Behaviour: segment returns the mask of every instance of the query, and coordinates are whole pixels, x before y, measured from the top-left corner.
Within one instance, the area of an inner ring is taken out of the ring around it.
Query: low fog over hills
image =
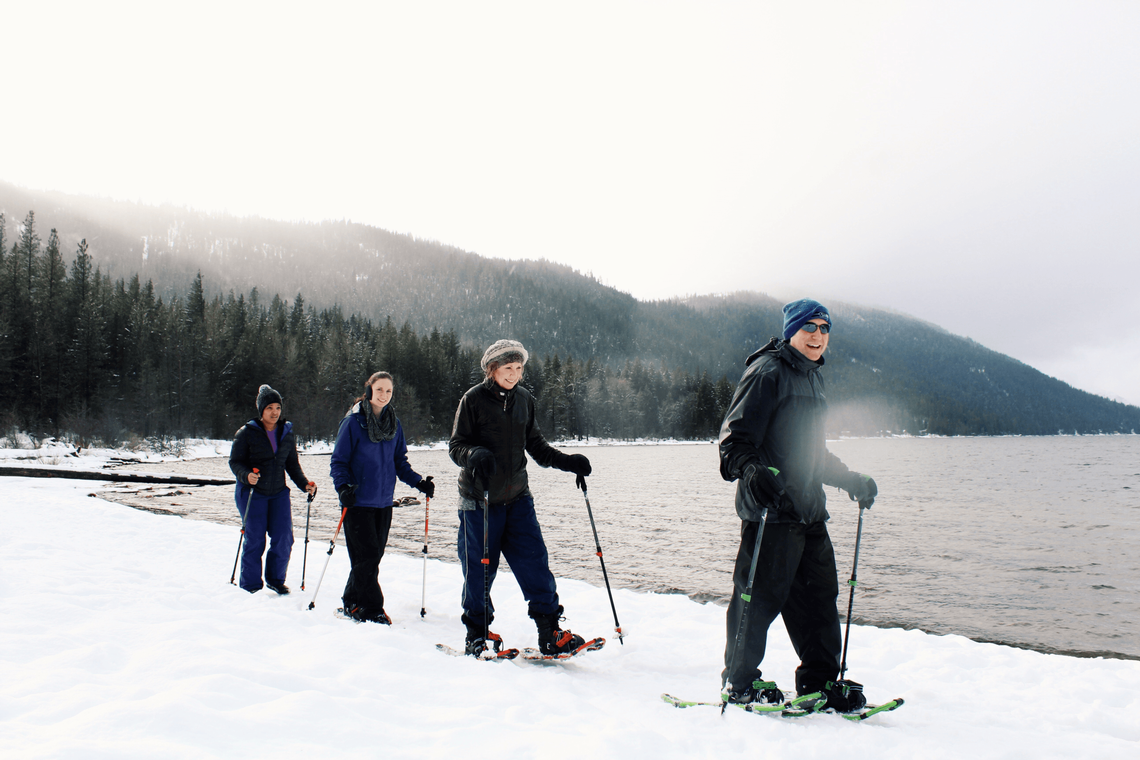
[[[581,373],[574,403],[590,406],[588,381],[612,405],[615,391],[641,399],[622,401],[632,410],[668,386],[681,416],[701,413],[691,432],[709,436],[748,355],[780,331],[780,302],[754,292],[645,302],[606,286],[593,277],[540,258],[520,261],[487,258],[439,243],[349,222],[290,223],[31,191],[0,183],[0,213],[4,213],[4,270],[10,311],[22,291],[31,302],[46,295],[37,269],[54,229],[60,258],[74,278],[74,259],[83,239],[92,264],[112,282],[123,280],[122,299],[146,298],[185,310],[195,287],[223,313],[227,302],[285,316],[299,304],[312,320],[367,320],[363,341],[387,323],[425,341],[431,333],[455,338],[450,357],[462,364],[492,340],[508,336],[523,341],[535,357],[533,381],[541,387],[554,360],[569,377]],[[896,313],[845,303],[829,303],[836,324],[825,368],[833,433],[1048,434],[1060,432],[1131,432],[1140,428],[1140,410],[1077,390],[1026,365],[931,324]],[[443,432],[449,397],[470,380],[469,370],[460,366],[451,388],[419,394],[440,396],[417,401],[436,418],[431,428]],[[239,409],[253,377],[229,377],[230,406]],[[26,369],[27,342],[8,346],[8,371]],[[561,420],[567,434],[603,434],[593,423]],[[37,240],[21,249],[21,227],[32,210]],[[220,430],[243,412],[217,408],[212,413]],[[113,408],[113,381],[104,384],[100,415]],[[395,360],[394,349],[356,360],[362,362]],[[700,395],[702,377],[708,390],[708,401],[685,401],[685,393]],[[329,415],[344,404],[340,393],[328,403]],[[653,267],[652,251],[630,251]],[[666,385],[631,380],[645,372]],[[344,394],[356,385],[349,371]],[[272,361],[257,371],[272,372]]]

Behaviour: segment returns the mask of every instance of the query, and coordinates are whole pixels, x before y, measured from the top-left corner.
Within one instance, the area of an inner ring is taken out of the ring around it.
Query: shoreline
[[[972,641],[1007,646],[1028,651],[1090,659],[1140,660],[1135,648],[1116,650],[1112,640],[1073,636],[1074,627],[1082,624],[1057,617],[1057,632],[1041,629],[1043,635],[1010,639],[1005,625],[994,626],[975,615],[959,619],[928,613],[911,605],[896,606],[871,603],[866,615],[853,618],[860,624],[886,629],[916,630],[935,635],[960,635]],[[96,476],[101,471],[113,478],[112,470],[124,474],[134,470],[151,473],[192,473],[209,472],[216,476],[231,477],[225,462],[230,442],[198,439],[185,442],[178,452],[106,450],[80,452],[56,441],[41,449],[0,449],[0,467],[39,460],[35,469],[84,470]],[[148,488],[122,483],[116,486],[92,483],[99,496],[136,509],[161,514],[171,514],[222,525],[236,524],[229,484],[225,486]],[[634,569],[624,586],[634,592],[675,594],[698,602],[723,608],[726,603],[719,582],[709,585],[710,579],[703,574],[652,571],[647,564],[645,574]],[[636,447],[697,445],[703,448],[708,441],[643,440],[618,442],[597,439],[589,441],[558,442],[566,446],[587,446],[599,449],[626,450],[632,455]],[[389,550],[411,557],[420,558],[420,537],[412,533],[394,538]],[[413,451],[430,452],[431,461],[450,467],[444,442],[413,447]],[[328,447],[314,447],[301,454],[318,460],[305,465],[305,470],[327,468]],[[591,581],[593,567],[583,569],[577,559],[571,559],[570,577]],[[443,529],[453,515],[440,514],[436,523],[436,500],[432,500],[432,527]],[[323,513],[331,509],[336,497],[322,484]],[[891,444],[866,444],[882,452],[893,451],[898,447]],[[659,455],[648,452],[638,455],[643,462],[657,461]],[[1117,445],[1105,440],[1104,447],[1131,446],[1124,437]],[[314,530],[325,528],[314,513]],[[630,561],[653,562],[633,554]],[[1033,436],[1033,438],[1070,438],[1074,436]],[[307,521],[303,505],[300,514],[301,525]],[[438,536],[432,543],[447,542],[451,539]],[[1003,445],[996,443],[985,446],[986,451]],[[1102,630],[1095,626],[1083,630],[1096,633]],[[597,482],[604,495],[605,479]],[[1099,452],[1101,444],[1087,442]],[[448,507],[442,496],[438,506]],[[731,487],[714,478],[719,486]],[[682,587],[672,585],[683,579]],[[323,477],[311,472],[318,481]]]
[[[146,438],[138,448],[78,447],[69,442],[50,437],[37,441],[20,432],[16,443],[28,445],[11,446],[12,440],[8,437],[0,438],[0,460],[34,461],[45,458],[82,457],[104,458],[124,463],[151,463],[167,461],[194,461],[198,459],[227,457],[232,441],[225,439],[180,438],[176,439]],[[984,435],[917,435],[908,433],[860,436],[828,436],[826,442],[883,440],[888,439],[919,440],[997,439],[1039,438],[1134,437],[1140,433],[1104,433],[1010,434]],[[588,440],[564,439],[548,441],[552,446],[568,448],[589,447],[673,446],[717,444],[716,439],[622,439],[597,438]],[[333,441],[317,440],[298,444],[298,453],[317,456],[332,454]],[[429,451],[447,449],[448,441],[442,440],[423,443],[408,443],[408,451]]]
[[[942,630],[909,622],[872,620],[854,615],[851,624],[885,630],[894,629],[919,631],[925,634],[936,636],[959,636],[980,644],[990,644],[1043,654],[1088,659],[1106,659],[1128,661],[1140,661],[1140,655],[1110,650],[1085,650],[975,635],[956,630]],[[193,518],[185,514],[142,503],[137,503],[105,490],[98,493],[99,497],[139,511],[160,515],[202,520],[217,525],[228,525],[235,524],[233,519],[216,519],[211,514]],[[724,609],[727,605],[727,600],[707,591],[677,588],[661,590],[633,587],[625,587],[627,591],[637,594],[651,594],[667,596],[682,596],[698,604],[715,606]],[[420,551],[398,545],[390,545],[388,552],[418,560],[422,555]],[[436,556],[432,558],[448,564],[456,564],[454,558]],[[597,584],[589,580],[574,579],[599,588]],[[499,571],[514,575],[509,568],[505,566]],[[61,472],[72,469],[60,467]],[[0,475],[4,468],[0,465]],[[27,476],[14,475],[22,478]]]

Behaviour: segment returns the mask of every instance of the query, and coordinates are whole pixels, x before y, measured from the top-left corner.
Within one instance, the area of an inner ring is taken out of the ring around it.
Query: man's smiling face
[[[817,327],[815,331],[809,333],[801,328],[789,340],[790,345],[812,361],[818,361],[822,356],[828,345],[829,336]],[[827,320],[820,318],[809,320],[809,324],[828,325]]]

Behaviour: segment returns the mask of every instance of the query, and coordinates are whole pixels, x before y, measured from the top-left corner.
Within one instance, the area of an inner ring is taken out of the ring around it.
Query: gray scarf
[[[374,413],[371,403],[366,400],[362,402],[365,410],[369,439],[373,442],[389,441],[395,437],[397,419],[391,404],[386,405],[378,417]]]

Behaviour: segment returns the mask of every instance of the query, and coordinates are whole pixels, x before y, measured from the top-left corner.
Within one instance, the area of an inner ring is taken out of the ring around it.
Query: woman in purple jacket
[[[394,388],[393,378],[388,372],[375,372],[366,382],[364,391],[341,422],[330,463],[331,475],[344,511],[344,530],[351,568],[343,595],[343,613],[356,620],[391,625],[391,620],[384,610],[384,596],[378,581],[378,568],[386,547],[392,519],[392,507],[396,478],[431,498],[435,495],[432,477],[422,478],[410,466],[402,427],[390,403]]]

